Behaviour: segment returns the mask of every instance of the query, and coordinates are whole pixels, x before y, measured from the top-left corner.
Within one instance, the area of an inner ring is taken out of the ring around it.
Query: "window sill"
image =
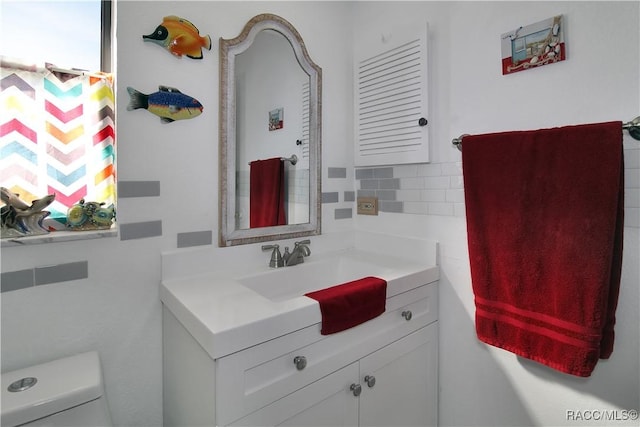
[[[6,238],[1,240],[1,247],[3,248],[7,247],[33,245],[63,242],[94,239],[110,237],[116,237],[118,233],[117,227],[114,225],[111,229],[105,230],[79,231],[54,231],[47,234],[14,238]]]

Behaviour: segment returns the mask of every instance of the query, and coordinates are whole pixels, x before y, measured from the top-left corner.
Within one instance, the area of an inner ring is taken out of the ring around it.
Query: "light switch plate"
[[[357,197],[357,214],[362,215],[378,215],[378,197]]]

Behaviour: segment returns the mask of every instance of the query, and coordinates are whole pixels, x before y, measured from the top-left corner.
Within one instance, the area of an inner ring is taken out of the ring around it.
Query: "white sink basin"
[[[366,277],[373,276],[384,278],[390,274],[393,270],[392,266],[387,266],[361,259],[353,253],[345,253],[340,256],[333,256],[322,259],[307,258],[304,263],[289,267],[283,267],[255,274],[237,278],[238,282],[242,285],[270,300],[276,302],[302,296],[306,293]]]
[[[173,277],[164,277],[160,289],[161,300],[170,313],[178,319],[213,359],[220,358],[261,342],[270,340],[313,325],[319,325],[322,319],[318,301],[304,296],[308,292],[326,288],[369,276],[375,276],[387,281],[387,300],[421,286],[438,280],[439,272],[436,261],[437,242],[364,232],[358,234],[355,246],[322,252],[312,249],[312,254],[302,264],[274,269],[268,268],[266,257],[254,247],[239,248],[227,258],[220,258],[219,253],[182,251],[163,259],[164,268],[173,271]],[[241,255],[243,250],[256,252],[261,257],[245,262],[236,262],[247,259]],[[205,272],[200,269],[202,265],[208,266]],[[183,271],[183,275],[176,275],[174,271]]]

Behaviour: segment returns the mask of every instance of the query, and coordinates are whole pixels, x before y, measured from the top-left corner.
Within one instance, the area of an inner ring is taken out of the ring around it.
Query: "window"
[[[115,205],[115,115],[113,75],[103,71],[110,69],[111,44],[111,2],[96,0],[72,1],[3,1],[2,6],[0,38],[0,53],[2,57],[0,81],[0,184],[28,204],[49,194],[55,194],[55,200],[44,209],[52,213],[43,224],[50,229],[65,229],[67,209],[82,200]]]
[[[88,0],[2,0],[0,19],[0,55],[15,58],[33,63],[51,63],[61,68],[73,68],[94,71],[111,71],[110,66],[111,1]]]

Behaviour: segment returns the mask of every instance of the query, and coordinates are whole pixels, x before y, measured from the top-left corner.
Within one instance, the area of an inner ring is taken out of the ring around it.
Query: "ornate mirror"
[[[230,246],[279,239],[293,238],[320,234],[321,220],[321,68],[311,60],[301,36],[291,24],[277,15],[262,14],[251,19],[237,38],[220,40],[220,230],[219,234],[220,246]]]

